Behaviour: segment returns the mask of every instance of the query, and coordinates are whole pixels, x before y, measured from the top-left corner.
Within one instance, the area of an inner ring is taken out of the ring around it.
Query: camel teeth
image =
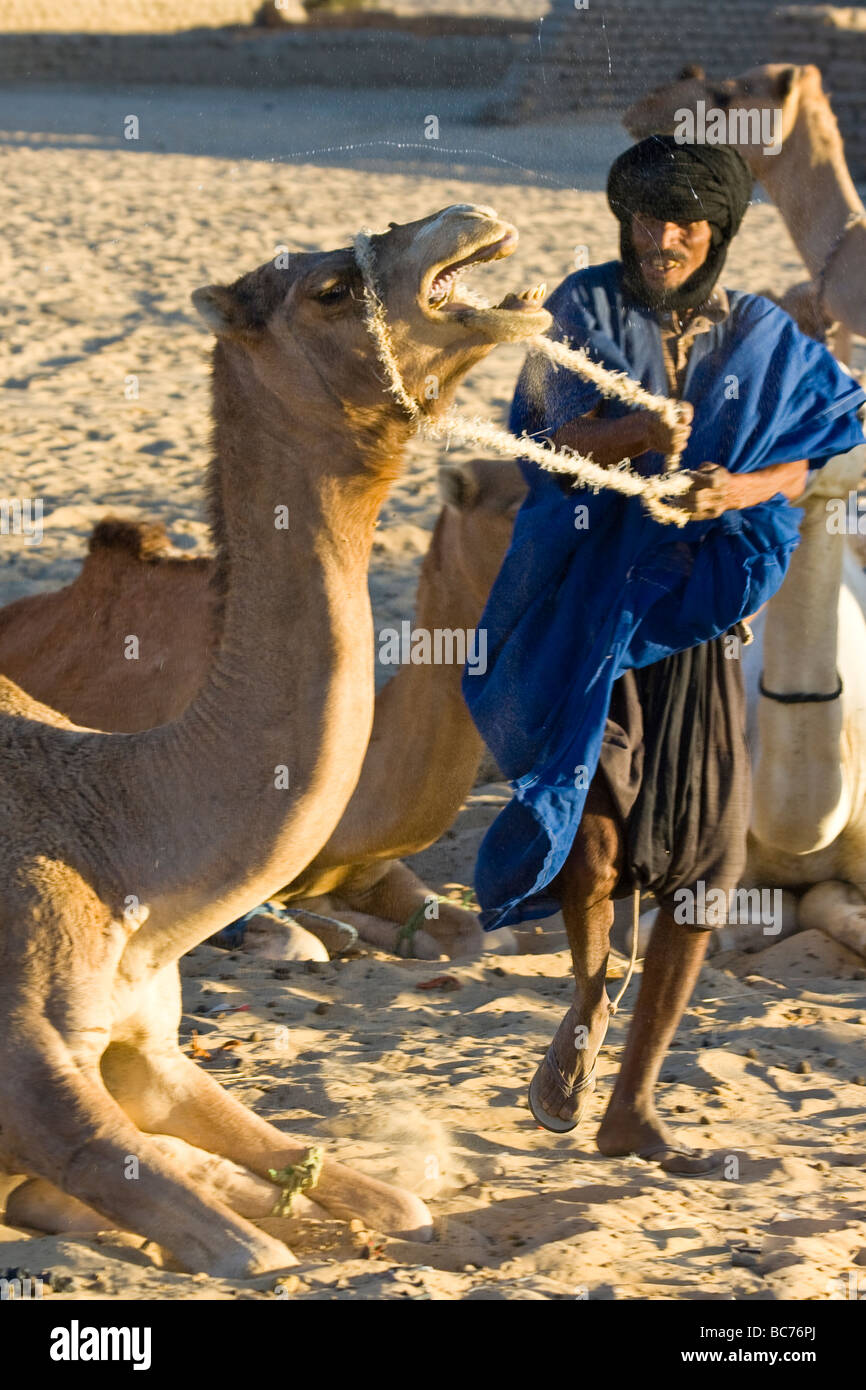
[[[518,297],[522,300],[533,303],[541,302],[546,295],[547,287],[545,281],[538,284],[522,292]]]

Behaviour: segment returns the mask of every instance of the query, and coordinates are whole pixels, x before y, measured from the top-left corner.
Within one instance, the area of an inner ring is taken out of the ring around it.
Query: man
[[[864,392],[770,301],[717,286],[728,246],[748,206],[752,181],[740,156],[728,147],[684,145],[657,135],[626,151],[611,167],[607,199],[620,224],[621,259],[568,276],[548,302],[556,336],[588,348],[595,359],[691,406],[686,422],[671,429],[654,416],[601,397],[595,388],[536,355],[527,361],[513,402],[511,427],[572,447],[608,467],[627,457],[645,474],[661,471],[665,455],[682,447],[693,488],[675,502],[694,518],[681,530],[652,520],[637,499],[581,492],[530,464],[523,465],[530,489],[482,621],[488,632],[489,671],[464,682],[464,693],[481,732],[514,785],[515,796],[488,832],[479,855],[476,883],[487,928],[548,914],[561,904],[576,973],[574,1001],[530,1087],[530,1106],[538,1122],[558,1133],[575,1128],[593,1088],[596,1060],[611,1014],[604,984],[614,897],[639,889],[654,892],[659,907],[621,1067],[597,1140],[603,1154],[652,1157],[668,1171],[709,1172],[717,1161],[685,1148],[659,1119],[652,1096],[661,1065],[696,982],[709,938],[702,925],[684,926],[674,919],[675,893],[735,889],[745,863],[749,791],[742,677],[735,637],[783,580],[801,514],[791,507],[814,467],[864,441],[857,415]]]

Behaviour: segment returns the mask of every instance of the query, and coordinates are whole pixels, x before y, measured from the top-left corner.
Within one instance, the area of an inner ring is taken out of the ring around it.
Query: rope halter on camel
[[[394,353],[385,310],[377,288],[371,231],[365,228],[354,239],[354,255],[364,282],[365,322],[392,395],[418,429],[432,440],[455,439],[512,459],[528,458],[546,471],[573,476],[576,484],[594,490],[607,489],[642,499],[649,513],[658,521],[682,526],[692,519],[690,513],[669,504],[663,499],[683,495],[692,485],[688,475],[677,472],[680,454],[668,455],[665,473],[647,478],[632,469],[628,458],[611,467],[604,467],[575,450],[525,435],[519,437],[481,417],[470,419],[448,410],[435,420],[407,390]],[[651,394],[626,374],[613,372],[593,361],[586,352],[539,335],[528,340],[529,348],[595,385],[603,395],[655,413],[673,428],[683,420],[679,401]],[[473,294],[473,301],[480,307],[490,307]]]

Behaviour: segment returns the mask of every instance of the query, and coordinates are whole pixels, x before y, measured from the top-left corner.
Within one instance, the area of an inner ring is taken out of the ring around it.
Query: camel
[[[212,559],[171,556],[163,527],[107,517],[95,527],[80,575],[62,590],[23,597],[0,610],[0,669],[35,698],[77,723],[113,732],[140,732],[179,717],[204,681],[218,635]],[[442,902],[398,857],[429,846],[450,826],[474,781],[484,747],[462,699],[460,664],[405,664],[377,695],[372,734],[357,786],[342,817],[325,846],[295,880],[275,894],[281,901],[345,919],[377,946],[431,959],[485,949],[507,950],[514,942],[509,929],[483,934],[474,913],[456,903]],[[513,520],[525,491],[518,469],[483,458],[440,470],[444,502],[421,570],[413,628],[465,630],[475,627],[508,544]],[[274,954],[282,947],[271,921],[252,943],[255,954]],[[124,654],[126,634],[138,637],[138,658],[129,661]],[[296,947],[308,954],[316,937],[302,930]],[[408,936],[404,925],[414,917],[424,924]]]
[[[349,250],[294,255],[285,270],[268,263],[232,284],[196,290],[192,302],[216,335],[212,382],[214,452],[207,481],[217,560],[221,638],[204,682],[180,717],[142,733],[116,734],[80,727],[0,678],[0,728],[3,750],[0,855],[6,888],[0,913],[0,1040],[11,1065],[0,1077],[0,1171],[29,1178],[8,1199],[7,1221],[55,1207],[67,1197],[169,1249],[186,1268],[237,1279],[286,1267],[294,1259],[282,1241],[258,1229],[231,1207],[231,1184],[188,1172],[149,1136],[165,1135],[262,1179],[312,1160],[305,1147],[245,1108],[180,1050],[179,956],[267,898],[318,854],[348,802],[361,768],[373,720],[372,624],[366,577],[376,515],[397,472],[411,427],[404,408],[383,387],[356,256]],[[432,375],[440,388],[431,410],[450,402],[460,378],[500,341],[530,338],[551,323],[533,291],[484,310],[461,301],[455,286],[459,268],[512,253],[517,231],[488,208],[459,205],[371,239],[380,293],[392,330],[392,348],[409,390],[420,399]],[[326,1159],[314,1190],[318,1206],[415,1239],[430,1238],[430,1216],[420,1198]]]
[[[800,546],[794,553],[785,582],[755,622],[756,643],[744,650],[753,768],[753,800],[746,881],[749,885],[788,888],[801,895],[795,909],[797,929],[818,928],[866,956],[866,665],[866,578],[846,537],[829,525],[828,504],[855,491],[866,464],[865,445],[830,461],[813,479],[804,496]],[[825,698],[781,702],[762,693],[760,686],[776,695],[819,695]]]
[[[716,110],[781,111],[781,150],[768,154],[760,143],[733,143],[779,210],[814,283],[818,305],[831,322],[839,321],[855,334],[866,335],[866,209],[855,188],[845,159],[843,142],[817,67],[774,64],[754,68],[737,77],[719,83],[708,80],[701,69],[691,69],[674,83],[656,89],[629,107],[622,119],[628,131],[636,139],[655,133],[674,132],[680,111],[695,111],[699,101]]]

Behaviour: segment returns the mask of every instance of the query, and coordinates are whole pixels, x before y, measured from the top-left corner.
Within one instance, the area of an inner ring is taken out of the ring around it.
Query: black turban
[[[652,135],[625,151],[611,166],[607,189],[609,205],[622,226],[620,241],[625,287],[631,297],[647,307],[692,308],[706,302],[724,265],[728,244],[739,227],[750,200],[753,179],[742,157],[730,146],[682,144],[673,135]],[[712,230],[711,246],[705,262],[678,288],[656,299],[642,277],[631,237],[631,217],[638,212],[661,220],[675,222],[708,221]]]

